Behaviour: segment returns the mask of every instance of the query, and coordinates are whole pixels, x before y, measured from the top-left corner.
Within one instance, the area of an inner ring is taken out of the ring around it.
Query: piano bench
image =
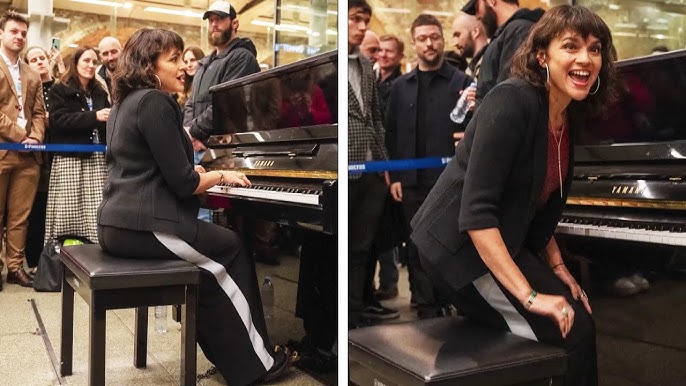
[[[487,328],[458,317],[445,317],[404,323],[388,324],[349,331],[349,376],[351,383],[361,386],[416,386],[423,385],[488,386],[503,385],[562,385],[566,366],[566,355],[563,349],[525,339],[510,333]]]
[[[89,306],[89,342],[88,385],[93,386],[105,384],[106,310],[112,309],[135,308],[134,365],[138,369],[146,366],[148,306],[182,304],[181,332],[180,385],[196,385],[196,314],[200,270],[194,265],[182,260],[145,260],[117,258],[107,254],[96,244],[62,247],[60,257],[63,267],[61,332],[60,371],[62,376],[72,375],[74,292],[78,293]]]

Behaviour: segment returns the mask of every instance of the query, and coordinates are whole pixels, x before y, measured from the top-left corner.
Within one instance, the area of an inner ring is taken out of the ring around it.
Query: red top
[[[562,137],[556,137],[559,133],[553,134],[552,130],[548,129],[548,146],[547,169],[544,184],[541,195],[539,198],[539,206],[543,206],[547,201],[552,193],[560,189],[560,173],[563,184],[566,178],[569,162],[569,131],[565,122],[562,128]],[[559,151],[560,161],[558,165],[558,141],[560,141]]]

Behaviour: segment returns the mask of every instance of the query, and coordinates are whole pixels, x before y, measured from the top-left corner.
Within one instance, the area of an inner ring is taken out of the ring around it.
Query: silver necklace
[[[553,128],[551,123],[550,128],[556,143],[557,147],[557,151],[558,159],[557,157],[559,182],[560,193],[560,197],[563,198],[562,188],[562,184],[561,161],[561,146],[562,138],[564,134],[564,130],[565,124],[563,123],[561,127],[560,134],[560,138],[558,139]]]

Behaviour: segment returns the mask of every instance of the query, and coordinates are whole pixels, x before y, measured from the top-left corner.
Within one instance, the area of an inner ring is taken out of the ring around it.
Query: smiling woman
[[[63,235],[76,235],[97,242],[96,218],[97,205],[100,201],[106,173],[103,153],[56,153],[52,163],[47,202],[45,243]],[[91,47],[79,47],[67,61],[68,70],[59,83],[54,84],[49,90],[49,122],[50,142],[66,144],[91,144],[100,143],[105,137],[105,123],[109,117],[110,105],[106,92],[94,78],[97,55]]]
[[[587,114],[604,108],[614,87],[613,46],[609,29],[597,15],[584,7],[564,5],[550,9],[532,29],[527,39],[515,55],[512,66],[513,77],[493,88],[476,111],[456,149],[456,155],[450,162],[412,221],[412,239],[419,249],[422,266],[438,286],[451,293],[459,312],[475,320],[527,338],[563,347],[569,353],[565,385],[593,386],[598,384],[594,324],[588,297],[567,269],[553,234],[561,215],[572,178],[572,132]]]

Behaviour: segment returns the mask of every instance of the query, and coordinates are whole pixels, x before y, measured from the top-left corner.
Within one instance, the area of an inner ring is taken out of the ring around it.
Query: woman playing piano
[[[607,25],[595,14],[583,7],[563,5],[549,10],[532,29],[530,34],[513,58],[512,77],[496,86],[487,96],[469,124],[464,139],[459,142],[455,154],[412,222],[412,238],[419,248],[422,264],[436,282],[449,293],[459,312],[479,322],[531,339],[563,347],[569,355],[565,386],[597,385],[595,330],[588,298],[566,267],[553,234],[563,208],[573,173],[572,137],[575,128],[586,115],[595,113],[611,99],[614,79],[612,38]]]
[[[194,170],[191,141],[182,127],[182,114],[171,94],[182,91],[184,84],[183,39],[174,32],[158,29],[141,29],[134,33],[125,46],[113,79],[114,103],[107,126],[107,147],[106,160],[108,175],[98,213],[98,234],[101,247],[116,256],[132,258],[184,259],[201,267],[197,324],[198,341],[206,357],[212,362],[231,385],[244,385],[276,378],[289,367],[290,357],[284,350],[276,351],[269,342],[253,264],[248,259],[240,241],[233,231],[197,219],[199,204],[197,195],[219,183],[251,185],[245,175],[234,171],[214,171]]]

